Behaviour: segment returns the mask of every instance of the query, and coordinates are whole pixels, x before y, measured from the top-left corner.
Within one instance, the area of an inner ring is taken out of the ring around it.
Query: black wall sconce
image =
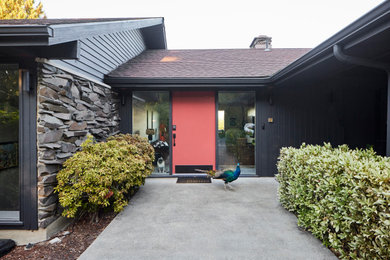
[[[269,105],[271,105],[272,107],[273,103],[272,95],[269,95],[268,99]]]

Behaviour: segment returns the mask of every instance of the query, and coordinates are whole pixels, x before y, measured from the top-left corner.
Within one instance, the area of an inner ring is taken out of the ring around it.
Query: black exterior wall
[[[274,176],[277,172],[276,165],[280,147],[299,147],[302,143],[313,144],[322,144],[329,141],[332,145],[346,144],[352,148],[362,148],[373,147],[378,154],[385,155],[386,147],[386,133],[387,81],[386,74],[368,69],[357,68],[342,73],[326,80],[305,83],[299,82],[291,82],[290,86],[281,88],[270,88],[257,92],[257,150],[258,172],[259,176]],[[274,123],[268,123],[268,118],[272,118]]]
[[[132,92],[128,91],[124,91],[126,92],[119,92],[120,104],[119,111],[119,115],[121,119],[119,127],[121,133],[125,134],[128,133],[132,133]]]

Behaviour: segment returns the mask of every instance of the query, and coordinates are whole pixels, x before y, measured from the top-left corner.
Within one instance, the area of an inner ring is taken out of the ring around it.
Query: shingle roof
[[[133,20],[148,19],[146,18],[81,18],[79,19],[8,19],[0,20],[0,25],[51,25],[66,24],[83,23],[104,22],[124,21],[125,20]]]
[[[199,50],[147,50],[135,58],[122,65],[108,75],[111,78],[216,78],[247,77],[262,77],[271,76],[308,52],[310,49],[275,48],[270,51],[266,51],[259,49],[221,49]]]

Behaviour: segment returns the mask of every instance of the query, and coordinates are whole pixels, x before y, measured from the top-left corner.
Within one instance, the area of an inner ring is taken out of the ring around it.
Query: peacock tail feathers
[[[213,178],[217,175],[218,171],[214,170],[207,170],[195,169],[195,171],[205,173],[209,176]]]
[[[240,170],[239,164],[237,164],[237,168],[234,170],[228,169],[230,170],[224,170],[220,171],[216,170],[207,170],[195,169],[195,171],[205,173],[210,177],[216,179],[222,179],[226,181],[224,182],[231,182],[235,180],[239,177],[241,171]]]

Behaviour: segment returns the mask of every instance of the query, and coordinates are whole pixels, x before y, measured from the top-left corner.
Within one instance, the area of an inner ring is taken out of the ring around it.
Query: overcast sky
[[[247,48],[255,36],[264,34],[272,37],[273,47],[280,48],[314,47],[334,34],[384,1],[382,0],[327,0],[323,1],[309,0],[223,0],[195,0],[189,1],[181,0],[68,0],[41,0],[48,18],[86,18],[121,17],[164,17],[168,44],[168,49],[195,49],[230,48]]]

